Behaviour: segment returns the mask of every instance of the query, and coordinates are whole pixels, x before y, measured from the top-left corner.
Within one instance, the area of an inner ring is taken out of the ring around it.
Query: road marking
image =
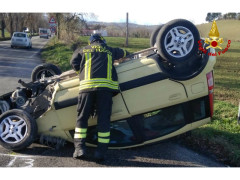
[[[24,165],[20,167],[33,167],[34,165],[34,161],[36,160],[32,159],[34,157],[35,158],[39,156],[30,156],[26,155],[28,156],[20,155],[4,154],[0,153],[0,156],[7,156],[14,157],[8,164],[6,167],[12,167],[16,164],[18,160],[21,161],[25,162],[24,163]]]
[[[11,167],[14,163],[16,161],[17,157],[14,157],[14,159],[10,161],[8,165],[7,166],[7,167]]]
[[[38,157],[38,156],[22,155],[12,154],[4,154],[0,153],[0,156],[5,156],[18,157],[25,158]]]
[[[24,159],[27,161],[24,163],[29,165],[24,167],[33,167],[33,165],[34,159]]]

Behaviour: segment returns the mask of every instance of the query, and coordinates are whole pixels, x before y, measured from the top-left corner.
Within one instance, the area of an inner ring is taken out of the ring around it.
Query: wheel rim
[[[7,143],[11,144],[18,143],[24,139],[26,135],[28,130],[27,125],[24,119],[18,116],[14,115],[6,117],[1,123],[0,126],[0,135],[2,140]]]
[[[43,71],[39,71],[36,76],[37,80],[39,80],[47,78],[55,75],[56,74],[52,71],[48,70],[41,70]]]
[[[173,28],[169,31],[167,33],[164,40],[164,46],[168,54],[174,57],[179,58],[186,56],[192,49],[194,44],[194,37],[192,33],[188,28],[182,26],[178,26]]]

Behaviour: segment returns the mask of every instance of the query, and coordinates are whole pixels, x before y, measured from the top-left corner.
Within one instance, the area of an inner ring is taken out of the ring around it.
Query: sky
[[[171,20],[181,18],[189,20],[196,24],[206,23],[205,19],[208,12],[220,12],[223,14],[229,12],[240,12],[240,3],[236,0],[190,0],[120,0],[67,0],[63,1],[49,0],[40,0],[36,1],[32,0],[24,0],[23,3],[18,3],[21,1],[15,0],[11,0],[9,5],[8,1],[1,2],[0,12],[75,12],[94,13],[97,17],[97,19],[87,19],[89,20],[93,20],[105,22],[126,22],[126,13],[129,12],[129,22],[138,24],[147,25],[156,25],[166,23]]]

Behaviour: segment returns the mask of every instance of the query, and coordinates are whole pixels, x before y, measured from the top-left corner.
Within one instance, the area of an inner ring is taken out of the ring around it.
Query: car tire
[[[12,150],[21,150],[26,148],[32,144],[36,139],[38,131],[37,124],[35,120],[26,112],[22,110],[18,109],[15,109],[7,111],[0,116],[0,143],[4,148]]]
[[[11,48],[13,48],[15,47],[11,45]]]
[[[32,82],[39,80],[43,78],[47,78],[55,75],[60,75],[62,72],[60,68],[55,65],[48,63],[40,65],[39,65],[34,68],[32,72],[31,77]]]
[[[198,31],[194,24],[189,21],[182,19],[177,19],[169,22],[162,27],[158,34],[156,43],[157,45],[157,49],[160,56],[165,60],[171,63],[175,64],[185,62],[190,60],[193,56],[197,55],[198,49],[198,41],[200,40],[200,36]]]
[[[150,39],[150,47],[154,47],[156,43],[156,39],[158,34],[160,30],[164,25],[160,25],[156,27],[151,34]]]

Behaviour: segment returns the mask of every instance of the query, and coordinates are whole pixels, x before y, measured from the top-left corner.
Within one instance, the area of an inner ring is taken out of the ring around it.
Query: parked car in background
[[[23,32],[14,32],[12,37],[11,40],[11,48],[18,47],[32,48],[32,45],[31,38],[27,33]]]
[[[51,38],[51,33],[50,29],[43,28],[39,28],[39,34],[40,38],[47,38],[47,40],[50,36]]]

